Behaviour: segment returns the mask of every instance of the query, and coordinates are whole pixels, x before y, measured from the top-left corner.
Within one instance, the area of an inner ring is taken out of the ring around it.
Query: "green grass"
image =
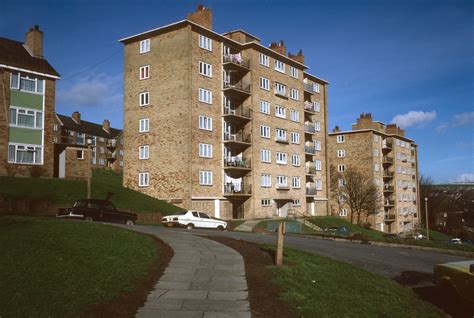
[[[358,232],[362,234],[368,238],[382,238],[384,233],[376,230],[366,228],[352,223],[343,219],[337,217],[331,216],[325,216],[321,217],[308,218],[309,221],[323,229],[328,228],[332,228],[344,226],[348,228],[352,232]]]
[[[40,217],[2,216],[0,220],[0,249],[2,253],[0,260],[0,317],[77,317],[91,305],[111,300],[125,291],[131,291],[145,275],[159,253],[159,249],[150,237],[110,226],[85,222],[69,221]]]
[[[282,289],[281,298],[290,305],[295,312],[301,317],[444,317],[443,313],[430,304],[421,300],[409,289],[399,285],[387,278],[366,271],[349,264],[333,260],[326,257],[318,256],[304,252],[286,248],[284,255],[284,267],[271,267],[274,282]]]
[[[239,226],[245,222],[245,220],[231,220],[227,221],[230,222],[230,228],[233,229],[237,228]]]
[[[27,200],[46,200],[57,205],[72,205],[76,200],[86,198],[87,192],[86,181],[78,180],[52,179],[11,177],[0,177],[0,194],[8,198]],[[163,201],[151,197],[136,191],[122,187],[122,174],[116,173],[102,169],[98,169],[93,172],[91,197],[101,199],[106,197],[109,191],[115,193],[110,199],[118,209],[129,210],[133,212],[159,212],[166,215],[182,209]]]

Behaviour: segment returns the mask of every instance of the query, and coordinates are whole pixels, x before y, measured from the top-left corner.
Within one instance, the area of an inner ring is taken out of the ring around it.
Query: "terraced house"
[[[59,75],[43,56],[43,33],[38,26],[33,26],[26,34],[25,43],[4,38],[0,38],[0,164],[0,175],[20,175],[27,176],[32,174],[53,177],[53,128],[55,105],[55,81],[59,79]]]
[[[406,137],[403,130],[393,124],[386,124],[372,119],[372,115],[362,113],[353,126],[351,131],[341,131],[338,126],[329,134],[328,145],[328,156],[331,163],[337,171],[340,178],[337,183],[333,182],[331,186],[332,197],[331,204],[332,213],[344,218],[350,218],[351,211],[344,193],[345,182],[344,175],[352,167],[371,177],[378,188],[380,200],[378,210],[372,215],[368,219],[372,227],[378,230],[390,233],[398,233],[410,231],[418,225],[418,219],[420,206],[419,197],[417,146],[414,141]]]
[[[327,81],[308,73],[302,50],[295,54],[287,53],[283,41],[272,43],[269,47],[262,45],[259,38],[243,30],[237,30],[221,34],[212,30],[212,11],[200,5],[196,11],[189,14],[185,20],[121,39],[124,46],[124,148],[125,152],[124,185],[131,188],[184,207],[201,210],[221,218],[249,218],[283,216],[290,214],[326,215],[328,199],[326,146],[327,124]]]

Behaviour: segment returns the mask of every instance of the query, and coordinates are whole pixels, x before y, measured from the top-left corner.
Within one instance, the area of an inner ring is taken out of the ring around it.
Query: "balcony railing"
[[[288,183],[277,183],[276,185],[276,189],[280,189],[285,190],[289,189],[289,187]]]
[[[282,97],[288,98],[288,92],[287,94],[286,90],[279,90],[275,88],[274,90],[274,94]]]
[[[251,167],[251,161],[252,160],[238,157],[233,157],[235,158],[224,158],[224,166],[226,167],[245,168],[250,169]]]
[[[395,213],[385,213],[384,215],[384,219],[387,220],[395,220],[396,218],[396,217]]]
[[[235,83],[230,79],[226,80],[223,82],[224,89],[236,89],[246,93],[250,94],[250,84],[240,81]]]
[[[314,188],[306,188],[306,195],[316,195],[316,189]]]
[[[316,150],[314,146],[305,146],[305,153],[314,154],[316,154]]]
[[[313,166],[308,166],[310,167],[306,167],[305,172],[306,170],[306,174],[316,174],[316,168]]]
[[[382,148],[385,149],[392,149],[392,147],[393,145],[391,140],[383,140],[382,143]]]
[[[223,56],[223,59],[224,63],[232,63],[248,69],[249,69],[249,61],[243,58],[242,57],[240,53],[236,53],[238,54],[227,54]]]
[[[395,173],[391,172],[385,171],[383,174],[383,178],[393,178],[394,174]]]
[[[251,187],[240,183],[228,183],[224,185],[224,193],[227,195],[251,195],[252,191],[251,192]]]
[[[304,110],[312,112],[316,111],[315,110],[313,104],[311,102],[305,101],[304,104]]]
[[[384,202],[384,206],[394,206],[395,204],[396,203],[392,200],[385,200]]]
[[[251,141],[251,139],[250,134],[246,134],[240,133],[235,134],[225,133],[224,136],[224,141],[230,141],[241,142],[250,143]]]
[[[316,132],[316,129],[314,124],[312,123],[305,123],[304,126],[304,131],[308,133],[311,133],[312,134]]]
[[[394,161],[392,157],[384,156],[383,155],[382,163],[385,164],[393,164]]]
[[[394,186],[388,185],[384,185],[383,191],[386,192],[393,192],[394,190]]]
[[[310,93],[312,94],[314,93],[313,86],[314,85],[305,83],[304,85],[304,89],[305,91]]]
[[[251,117],[251,113],[250,108],[245,107],[240,107],[233,109],[227,106],[224,106],[224,114],[229,115],[233,115],[249,118]]]
[[[275,139],[276,142],[288,144],[289,142],[287,137],[285,136],[276,136]]]

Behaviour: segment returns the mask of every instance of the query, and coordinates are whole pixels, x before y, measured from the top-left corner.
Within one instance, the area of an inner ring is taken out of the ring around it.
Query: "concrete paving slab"
[[[249,306],[249,302],[246,300],[184,300],[181,308],[184,310],[201,311],[214,311],[233,312],[246,311],[250,310]]]
[[[249,311],[246,311],[242,312],[204,312],[204,314],[203,318],[250,318],[251,316],[251,312]]]

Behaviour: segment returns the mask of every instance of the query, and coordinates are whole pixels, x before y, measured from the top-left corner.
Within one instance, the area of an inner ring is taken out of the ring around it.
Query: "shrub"
[[[36,178],[38,178],[46,174],[46,169],[40,166],[31,166],[29,169],[29,170],[31,177]]]
[[[8,176],[10,177],[14,177],[16,174],[18,169],[18,165],[13,164],[9,164],[8,161],[5,160],[4,165],[7,175]]]

